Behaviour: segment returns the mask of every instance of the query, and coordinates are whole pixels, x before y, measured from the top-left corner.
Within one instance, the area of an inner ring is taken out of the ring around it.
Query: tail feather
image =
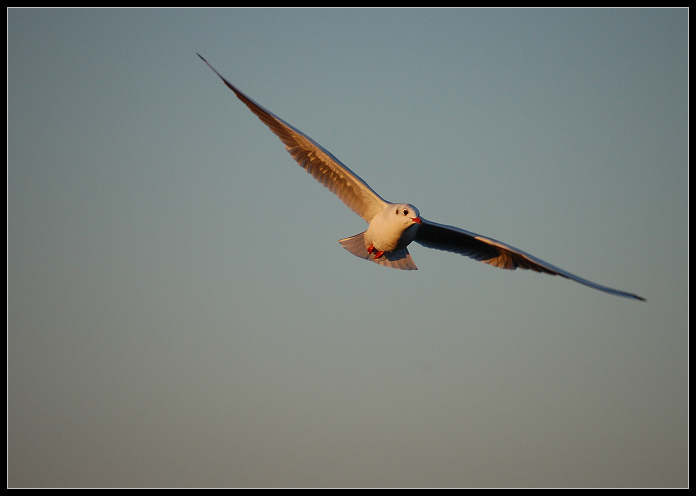
[[[380,265],[392,268],[404,270],[417,270],[417,267],[413,261],[406,247],[392,252],[386,252],[379,258],[375,258],[372,254],[368,253],[364,239],[365,232],[346,238],[339,240],[339,243],[348,251],[358,257],[366,260],[370,260]]]

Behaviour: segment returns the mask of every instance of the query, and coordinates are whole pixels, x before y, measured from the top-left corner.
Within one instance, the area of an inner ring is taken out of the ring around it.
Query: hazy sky
[[[599,10],[274,10],[79,10],[9,9],[8,16],[8,482],[9,486],[684,486],[688,485],[688,11],[683,9]],[[646,297],[645,303],[608,295],[558,277],[501,269],[415,244],[410,251],[420,271],[396,271],[363,261],[346,252],[336,241],[364,230],[367,225],[294,163],[281,143],[196,56],[196,51],[253,98],[324,145],[389,201],[413,202],[426,218],[494,237],[588,279]]]

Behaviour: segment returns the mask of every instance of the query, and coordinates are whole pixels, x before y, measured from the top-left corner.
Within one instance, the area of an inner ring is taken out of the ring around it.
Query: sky
[[[7,250],[7,373],[8,487],[687,487],[688,480],[688,264],[679,257],[688,250],[688,10],[682,9],[91,9],[11,9],[7,10]],[[197,57],[197,52],[252,98],[323,145],[389,201],[414,203],[425,218],[495,238],[587,279],[646,297],[646,303],[603,293],[562,278],[522,270],[508,271],[415,244],[409,248],[419,271],[397,271],[359,260],[336,242],[368,226],[295,163],[278,140]]]

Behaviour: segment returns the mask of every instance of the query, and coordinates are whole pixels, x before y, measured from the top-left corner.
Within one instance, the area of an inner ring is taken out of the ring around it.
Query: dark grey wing
[[[278,136],[285,145],[287,150],[300,166],[336,195],[352,210],[368,222],[380,211],[385,207],[386,203],[370,186],[343,164],[328,151],[309,137],[300,131],[262,107],[244,94],[228,81],[199,54],[198,55],[207,64],[251,111]]]
[[[624,297],[645,301],[645,299],[637,295],[603,286],[577,276],[506,244],[459,228],[435,223],[422,218],[422,224],[418,228],[414,241],[426,247],[458,253],[479,261],[498,267],[512,270],[520,268],[553,275],[559,275],[598,290]]]

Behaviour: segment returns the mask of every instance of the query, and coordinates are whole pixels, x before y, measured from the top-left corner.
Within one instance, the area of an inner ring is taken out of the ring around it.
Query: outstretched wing
[[[498,267],[512,270],[520,268],[553,275],[559,275],[598,290],[625,297],[645,301],[645,299],[637,295],[603,286],[577,276],[506,244],[462,229],[432,222],[421,217],[422,223],[417,230],[415,241],[426,247],[458,253],[479,261]]]
[[[258,116],[281,140],[285,144],[288,151],[298,164],[337,196],[354,212],[368,222],[383,208],[386,203],[369,185],[342,163],[327,150],[300,131],[262,107],[244,94],[228,81],[199,54],[197,55],[208,65],[250,110]]]

